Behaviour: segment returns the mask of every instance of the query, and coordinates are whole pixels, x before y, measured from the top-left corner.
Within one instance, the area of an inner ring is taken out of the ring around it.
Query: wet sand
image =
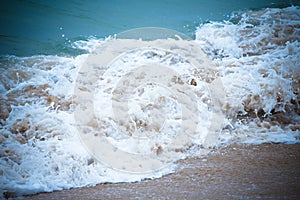
[[[264,144],[262,145],[245,145],[239,146],[235,145],[214,151],[205,157],[185,159],[179,162],[179,167],[176,172],[154,180],[147,180],[135,183],[101,184],[94,187],[66,190],[49,193],[43,193],[31,196],[27,196],[26,199],[126,199],[224,199],[300,199],[300,144],[289,145],[283,144]]]

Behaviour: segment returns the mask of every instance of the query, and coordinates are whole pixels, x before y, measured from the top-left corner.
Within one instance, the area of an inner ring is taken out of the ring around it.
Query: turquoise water
[[[194,37],[195,30],[198,25],[210,21],[217,21],[228,20],[233,11],[257,10],[268,7],[285,7],[293,5],[300,5],[300,1],[290,0],[267,0],[263,1],[259,0],[250,0],[246,1],[236,0],[184,0],[159,0],[145,1],[133,0],[125,1],[119,0],[105,1],[101,0],[95,1],[81,1],[77,0],[63,1],[32,0],[30,1],[6,0],[1,2],[0,13],[0,55],[15,55],[19,56],[46,55],[78,54],[78,50],[76,51],[70,47],[70,43],[80,39],[87,39],[91,37],[101,38],[134,28],[153,26],[173,29]]]

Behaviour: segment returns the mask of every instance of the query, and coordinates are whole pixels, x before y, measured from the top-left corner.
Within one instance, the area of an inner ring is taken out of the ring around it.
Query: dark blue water
[[[112,0],[108,1],[100,0],[96,1],[92,0],[86,1],[75,0],[65,1],[55,0],[51,1],[43,0],[20,1],[16,0],[5,0],[1,2],[0,13],[0,55],[10,55],[27,56],[39,54],[74,54],[74,50],[70,47],[70,43],[80,39],[87,39],[90,37],[103,38],[129,29],[150,26],[168,28],[182,32],[192,37],[197,26],[208,21],[217,21],[228,20],[233,11],[243,11],[251,9],[255,10],[270,7],[277,7],[281,8],[293,5],[299,5],[300,1],[274,0],[249,0],[245,1],[239,0],[154,0],[150,1],[134,0]]]

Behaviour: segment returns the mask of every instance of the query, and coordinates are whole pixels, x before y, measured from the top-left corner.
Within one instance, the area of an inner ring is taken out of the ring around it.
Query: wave
[[[1,56],[0,100],[1,104],[0,123],[1,131],[0,140],[1,146],[0,155],[0,189],[3,196],[31,194],[42,192],[88,186],[108,182],[129,182],[138,181],[148,178],[157,178],[172,172],[176,169],[173,162],[186,157],[204,155],[212,148],[219,148],[233,143],[246,144],[257,144],[269,142],[282,143],[300,143],[300,111],[299,107],[300,69],[299,63],[300,57],[300,15],[299,6],[281,9],[267,9],[232,15],[231,21],[206,23],[197,28],[195,41],[172,39],[149,41],[131,40],[136,46],[125,54],[121,54],[129,45],[115,46],[113,50],[121,55],[103,69],[97,68],[96,73],[103,71],[102,78],[91,84],[96,84],[94,99],[95,117],[86,126],[93,133],[97,131],[110,142],[124,151],[132,153],[137,152],[163,160],[170,160],[164,167],[145,173],[130,173],[114,169],[97,160],[86,147],[78,130],[75,114],[82,103],[86,103],[89,99],[79,99],[73,91],[87,92],[86,88],[77,85],[82,68],[93,56],[98,49],[103,49],[113,42],[121,43],[129,41],[111,37],[104,39],[91,38],[87,41],[75,41],[72,48],[86,50],[85,54],[72,57],[64,56],[35,56],[27,57]],[[133,84],[130,91],[122,86],[128,79],[120,81],[120,77],[133,76],[138,72],[137,65],[157,67],[163,65],[173,70],[160,75],[167,75],[159,78],[159,84],[154,85],[141,83],[142,87]],[[127,93],[133,95],[129,103],[129,119],[121,122],[112,118],[113,112],[109,99],[113,97],[125,98]],[[179,143],[169,145],[177,135],[176,130],[184,120],[192,123],[197,118],[197,123],[190,133],[192,139],[181,138]],[[217,136],[207,145],[207,133],[213,121],[221,122]],[[221,80],[224,96],[213,96],[218,87],[210,88],[217,80]],[[221,121],[213,114],[216,98],[223,117]],[[179,85],[175,92],[165,88],[167,78],[172,78],[172,85]],[[189,101],[185,102],[178,90],[189,91]],[[161,116],[166,119],[164,125],[156,125],[160,122]],[[91,75],[82,81],[91,81],[93,74],[86,74]],[[112,153],[107,162],[116,159]],[[118,123],[123,124],[120,130],[115,128]],[[113,90],[119,82],[120,91]],[[182,115],[184,108],[189,115]],[[122,130],[126,130],[128,134],[122,135]],[[196,101],[196,110],[191,106]],[[136,140],[137,137],[150,139]],[[155,44],[155,48],[146,48]],[[188,88],[179,88],[184,84]],[[180,78],[176,77],[176,73],[180,74]],[[188,60],[194,60],[198,65]]]

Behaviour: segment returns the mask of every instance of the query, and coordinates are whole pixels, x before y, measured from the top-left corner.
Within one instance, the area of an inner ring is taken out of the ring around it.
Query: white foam
[[[21,99],[20,104],[24,101],[30,101],[22,105],[18,105],[12,106],[12,110],[8,118],[5,122],[1,129],[1,135],[7,136],[1,145],[1,171],[2,175],[0,179],[2,192],[9,191],[18,194],[30,194],[41,192],[93,185],[99,183],[108,182],[139,181],[144,178],[153,178],[161,176],[172,171],[172,167],[147,176],[119,173],[98,162],[89,164],[88,160],[92,158],[83,146],[79,137],[73,125],[75,124],[72,112],[48,108],[37,95],[32,101],[25,98]],[[83,55],[74,59],[70,58],[52,57],[43,57],[44,62],[41,62],[28,70],[36,75],[23,82],[23,87],[26,85],[39,85],[48,84],[52,86],[49,90],[49,95],[64,96],[71,94],[77,69]],[[16,133],[21,130],[12,130],[18,120],[21,124],[28,120],[29,128],[23,133]],[[38,63],[41,57],[22,58],[22,62],[32,61]],[[50,60],[52,69],[45,70],[40,68],[45,67]],[[20,89],[21,85],[15,85],[7,92]],[[23,143],[19,141],[26,138],[27,142]],[[54,106],[59,106],[56,101]]]
[[[234,118],[239,113],[246,114],[245,107],[245,100],[249,99],[249,94],[251,101],[247,106],[257,112],[262,108],[267,116],[273,112],[288,112],[285,107],[290,105],[291,100],[299,101],[299,97],[294,93],[293,82],[297,82],[297,76],[299,76],[300,69],[299,58],[300,60],[299,28],[296,28],[300,22],[299,17],[300,11],[298,7],[292,7],[284,9],[267,9],[262,11],[256,12],[251,11],[243,14],[239,23],[235,24],[228,22],[213,22],[200,26],[197,30],[196,35],[196,39],[204,50],[208,53],[218,67],[219,71],[222,75],[222,79],[227,95],[227,115],[231,122],[227,129],[223,130],[222,139],[225,143],[232,142],[257,144],[267,142],[273,142],[294,143],[299,142],[299,130],[292,131],[283,127],[275,125],[268,129],[263,126],[259,127],[260,122],[255,123],[250,122],[245,124],[230,118]],[[291,31],[282,32],[293,25],[296,25]],[[280,15],[281,19],[275,19]],[[256,95],[257,99],[252,98]]]

